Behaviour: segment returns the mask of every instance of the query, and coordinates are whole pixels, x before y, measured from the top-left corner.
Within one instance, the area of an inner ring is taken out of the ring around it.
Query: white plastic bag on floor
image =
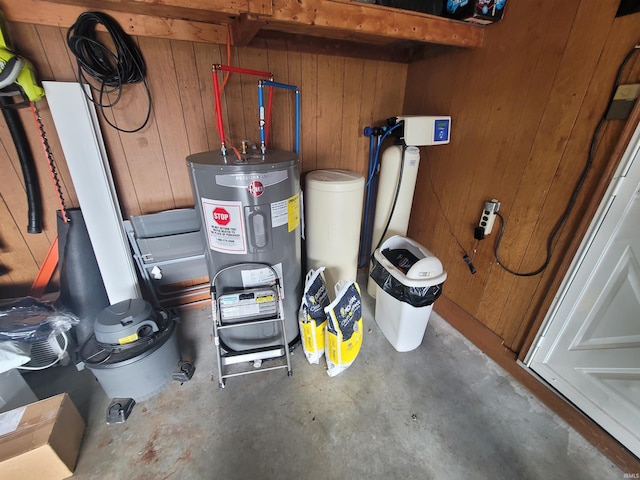
[[[352,364],[360,350],[362,343],[363,335],[362,304],[359,286],[356,282],[340,280],[335,286],[336,298],[325,310],[327,315],[326,346],[327,373],[332,377],[344,371]]]
[[[303,349],[307,360],[312,364],[318,364],[320,359],[325,354],[325,333],[327,317],[324,309],[329,305],[329,299],[328,294],[322,273],[326,267],[321,267],[316,270],[311,270],[307,273],[304,291],[298,318],[301,334]]]
[[[7,372],[28,362],[32,359],[30,353],[32,344],[26,342],[16,341],[13,342],[5,341],[0,343],[0,373]]]

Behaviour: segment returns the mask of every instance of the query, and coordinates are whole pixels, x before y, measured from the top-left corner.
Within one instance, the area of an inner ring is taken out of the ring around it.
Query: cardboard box
[[[499,21],[503,17],[506,0],[446,0],[444,11],[444,16],[455,19],[462,20],[473,23],[484,24],[489,24]]]
[[[60,480],[72,476],[85,429],[85,423],[69,396],[65,393],[0,414],[0,428],[8,432],[0,436],[0,478]]]

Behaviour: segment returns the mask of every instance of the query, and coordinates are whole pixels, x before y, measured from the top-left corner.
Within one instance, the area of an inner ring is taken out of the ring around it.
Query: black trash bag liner
[[[442,283],[436,285],[425,287],[415,287],[407,286],[397,280],[374,256],[372,260],[373,267],[370,273],[370,277],[375,281],[377,285],[394,298],[417,308],[431,305],[439,298],[442,293]]]
[[[0,341],[22,341],[30,343],[46,340],[51,335],[66,331],[78,323],[78,318],[73,313],[58,310],[51,304],[41,302],[31,297],[26,297],[18,301],[0,306]]]
[[[391,249],[387,248],[381,252],[384,257],[388,260],[397,268],[402,271],[402,273],[406,275],[412,266],[419,261],[419,258],[417,257],[407,249]]]

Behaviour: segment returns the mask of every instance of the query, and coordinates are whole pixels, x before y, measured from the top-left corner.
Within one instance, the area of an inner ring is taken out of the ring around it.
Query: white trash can
[[[422,342],[434,303],[442,292],[442,286],[447,277],[440,260],[427,249],[409,238],[397,235],[389,238],[374,252],[373,267],[369,276],[377,283],[376,294],[375,320],[387,339],[398,352],[405,352],[416,349]]]

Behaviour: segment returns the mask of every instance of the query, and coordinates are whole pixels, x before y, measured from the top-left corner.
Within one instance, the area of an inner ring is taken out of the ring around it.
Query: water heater
[[[298,156],[291,151],[271,150],[264,154],[257,153],[244,155],[239,158],[216,151],[194,154],[186,157],[196,204],[202,223],[208,272],[211,279],[221,269],[230,265],[247,262],[269,263],[280,276],[287,339],[291,342],[298,336],[297,312],[301,295],[300,195]],[[220,338],[225,349],[239,351],[272,346],[282,343],[278,327],[274,324],[250,326],[220,331]],[[249,288],[260,285],[274,272],[266,267],[265,272],[237,269],[236,278],[224,279],[236,288]]]

